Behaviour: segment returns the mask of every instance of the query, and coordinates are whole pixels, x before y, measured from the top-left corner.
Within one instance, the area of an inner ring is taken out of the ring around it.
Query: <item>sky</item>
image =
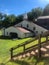
[[[39,7],[44,8],[48,3],[49,5],[49,0],[0,0],[0,12],[8,14],[13,14],[18,15],[22,14],[26,12],[26,13],[30,11],[34,8]]]

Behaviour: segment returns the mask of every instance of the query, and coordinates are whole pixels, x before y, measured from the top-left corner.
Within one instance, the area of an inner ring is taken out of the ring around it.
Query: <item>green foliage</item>
[[[37,17],[41,16],[43,11],[42,8],[39,7],[32,10],[32,12],[33,18],[37,18]]]
[[[13,21],[12,25],[14,25],[20,23],[22,20],[23,22],[23,15],[20,15],[16,17],[15,20],[16,21]]]
[[[46,6],[43,11],[43,14],[44,16],[49,15],[49,4],[47,5]]]
[[[17,17],[14,15],[4,15],[4,19],[2,21],[2,27],[8,27],[16,24],[22,21],[23,20],[23,16],[21,15],[17,16]]]
[[[42,15],[43,11],[42,8],[39,7],[37,8],[32,9],[32,11],[28,13],[28,20],[33,20],[38,17]]]
[[[14,21],[15,23],[16,17],[15,15],[9,15],[5,17],[2,23],[3,27],[8,27],[13,24]]]
[[[28,15],[28,20],[31,21],[33,20],[33,17],[32,12],[29,12]]]

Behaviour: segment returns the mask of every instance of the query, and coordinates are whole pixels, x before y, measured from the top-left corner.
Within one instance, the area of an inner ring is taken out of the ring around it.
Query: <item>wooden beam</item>
[[[13,60],[13,48],[11,48],[10,52],[11,50],[11,60]]]
[[[41,34],[39,35],[38,44],[38,58],[41,58]]]
[[[48,35],[46,35],[46,42],[48,42]]]
[[[25,44],[24,46],[24,53],[25,51]]]

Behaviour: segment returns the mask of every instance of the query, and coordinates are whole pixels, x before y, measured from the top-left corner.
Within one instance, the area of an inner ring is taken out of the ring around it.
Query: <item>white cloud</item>
[[[49,0],[39,0],[42,1],[49,1]]]
[[[41,3],[44,4],[48,4],[49,2],[49,0],[38,0],[40,4]]]
[[[1,12],[6,14],[9,15],[10,13],[11,12],[7,9],[3,9],[5,10],[1,10]]]

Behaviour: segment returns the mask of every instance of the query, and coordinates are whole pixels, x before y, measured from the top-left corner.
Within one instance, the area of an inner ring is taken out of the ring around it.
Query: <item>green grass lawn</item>
[[[16,46],[30,39],[33,39],[31,38],[28,38],[24,39],[19,39],[13,40],[7,39],[9,40],[4,39],[0,39],[0,65],[49,65],[48,62],[49,64],[49,59],[48,61],[49,58],[44,59],[46,58],[41,58],[43,59],[38,61],[38,59],[34,57],[29,57],[31,58],[28,57],[22,60],[12,61],[8,60],[10,57],[10,50],[9,52],[10,48],[11,48]],[[38,43],[38,40],[35,41],[27,45],[26,44],[26,48],[27,48]],[[45,38],[42,38],[41,42],[42,40],[42,42],[45,41]],[[22,50],[24,49],[20,48],[17,52],[21,51]]]
[[[0,61],[1,63],[4,59],[9,57],[10,53],[10,51],[9,51],[11,47],[14,47],[20,44],[21,43],[25,42],[27,40],[31,38],[26,38],[28,39],[24,39],[20,40],[22,39],[18,40],[6,40],[0,39]]]

